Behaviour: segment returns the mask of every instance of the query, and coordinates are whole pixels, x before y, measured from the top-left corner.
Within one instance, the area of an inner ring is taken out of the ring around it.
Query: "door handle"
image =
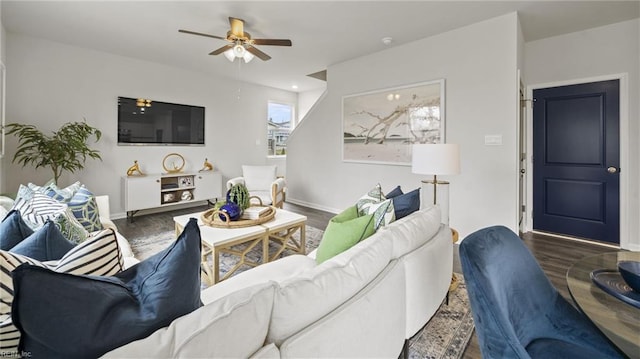
[[[613,174],[618,172],[618,169],[617,168],[613,166],[609,166],[607,169],[607,172]]]

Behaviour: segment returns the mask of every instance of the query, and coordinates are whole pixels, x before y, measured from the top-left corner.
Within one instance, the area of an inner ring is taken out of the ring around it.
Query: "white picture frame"
[[[344,162],[372,163],[411,166],[411,145],[422,143],[445,143],[445,79],[436,80],[345,96],[342,99],[343,120],[342,125],[343,144],[342,151]]]

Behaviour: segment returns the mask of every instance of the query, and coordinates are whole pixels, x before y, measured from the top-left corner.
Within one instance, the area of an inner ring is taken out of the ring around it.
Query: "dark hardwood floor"
[[[526,245],[531,251],[552,283],[560,293],[572,303],[567,287],[565,275],[571,264],[586,256],[613,251],[616,249],[595,244],[525,232],[521,237]],[[205,210],[207,206],[203,206],[145,215],[143,214],[134,217],[132,224],[125,219],[114,220],[120,231],[126,238],[134,238],[138,236],[164,232],[173,229],[174,224],[172,218],[174,216]],[[285,203],[285,209],[308,216],[307,225],[324,230],[329,220],[335,214],[289,203]],[[471,340],[464,353],[462,358],[469,359],[481,358],[477,337],[474,332]],[[457,246],[454,246],[454,272],[462,273],[458,256]]]

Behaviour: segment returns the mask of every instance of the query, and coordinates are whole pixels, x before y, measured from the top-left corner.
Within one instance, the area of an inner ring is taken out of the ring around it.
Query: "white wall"
[[[326,90],[326,85],[320,88],[308,91],[298,93],[298,122],[303,121],[305,117],[309,111],[316,103],[322,95]]]
[[[6,33],[3,25],[2,24],[2,10],[1,12],[2,5],[2,0],[0,0],[0,61],[6,65]],[[4,160],[0,159],[0,193],[5,193],[5,172],[3,169],[3,161]],[[0,136],[2,136],[2,132],[0,129]]]
[[[629,129],[621,128],[621,191],[622,211],[627,213],[621,213],[621,247],[640,251],[640,203],[639,199],[640,185],[640,164],[639,160],[640,148],[638,141],[640,137],[640,115],[639,111],[640,95],[640,20],[636,19],[606,26],[526,43],[525,48],[525,77],[529,86],[536,87],[546,84],[587,80],[621,74],[625,74],[627,79],[626,91],[628,97],[624,97],[621,112],[621,126],[625,120]],[[622,97],[625,92],[625,84],[622,82]]]
[[[170,67],[34,38],[7,33],[7,67],[11,69],[7,97],[7,122],[33,123],[46,132],[56,130],[65,122],[82,120],[84,116],[88,123],[99,128],[103,133],[103,139],[93,147],[101,151],[103,161],[88,161],[84,171],[72,176],[64,175],[60,182],[64,185],[78,179],[96,193],[110,195],[111,209],[116,215],[122,215],[124,210],[121,200],[121,178],[134,160],[138,160],[144,172],[162,173],[161,161],[167,153],[178,152],[188,161],[185,170],[199,170],[206,156],[222,174],[224,180],[241,174],[241,164],[266,164],[266,132],[267,102],[272,100],[296,103],[297,93],[269,88]],[[117,146],[117,96],[148,98],[159,101],[205,106],[206,147],[165,146],[147,146],[143,147]],[[16,138],[10,138],[8,144],[8,157],[4,158],[7,191],[15,192],[20,183],[28,182],[43,183],[52,177],[49,169],[34,170],[10,164],[16,145]],[[241,97],[237,99],[239,85]]]
[[[502,224],[517,230],[516,195],[517,191],[516,121],[514,116],[517,110],[517,15],[513,13],[452,31],[331,66],[328,70],[327,94],[307,116],[289,140],[290,152],[287,159],[288,200],[336,212],[354,203],[362,195],[379,182],[386,192],[399,184],[406,192],[419,187],[422,176],[412,174],[410,167],[383,165],[347,163],[342,161],[342,96],[438,79],[446,80],[446,112],[447,142],[460,144],[461,156],[461,174],[442,178],[451,181],[450,200],[450,224],[463,236],[487,225]],[[503,146],[484,146],[485,134],[503,135]]]

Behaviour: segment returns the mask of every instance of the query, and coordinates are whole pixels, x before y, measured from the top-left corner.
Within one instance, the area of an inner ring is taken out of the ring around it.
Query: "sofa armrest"
[[[110,221],[110,213],[109,196],[107,195],[98,195],[100,196],[95,196],[95,199],[98,207],[99,215],[101,220]]]
[[[227,190],[231,189],[231,187],[237,184],[241,184],[245,185],[245,181],[243,177],[236,177],[229,179],[226,184]]]

